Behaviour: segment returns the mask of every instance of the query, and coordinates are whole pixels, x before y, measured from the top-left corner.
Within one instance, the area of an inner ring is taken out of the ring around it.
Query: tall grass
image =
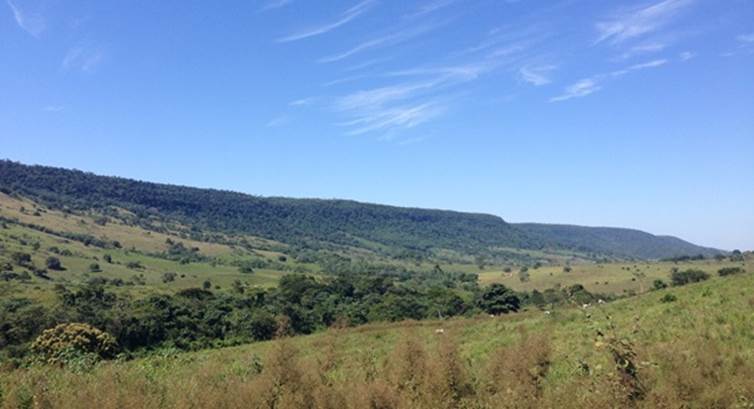
[[[312,337],[282,338],[250,348],[236,348],[193,354],[168,354],[130,362],[106,362],[88,371],[43,367],[0,371],[0,408],[305,408],[309,409],[340,408],[432,408],[754,408],[754,305],[749,303],[754,277],[745,276],[668,290],[602,307],[604,312],[567,310],[547,316],[533,312],[506,318],[367,326],[355,329],[334,329]],[[670,304],[659,301],[664,292],[672,292],[679,300]],[[442,324],[444,331],[435,331]]]

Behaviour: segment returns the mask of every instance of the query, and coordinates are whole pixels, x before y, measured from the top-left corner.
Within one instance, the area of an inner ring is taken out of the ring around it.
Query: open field
[[[749,272],[754,272],[754,265],[751,260],[739,262],[732,262],[728,260],[698,260],[696,261],[666,262],[648,262],[640,261],[634,262],[588,263],[570,264],[571,271],[566,272],[563,265],[547,265],[537,268],[528,268],[529,280],[523,283],[519,277],[519,269],[514,267],[511,272],[490,269],[479,272],[479,279],[482,284],[500,283],[520,291],[540,290],[557,286],[568,286],[580,284],[592,292],[622,295],[629,292],[640,293],[651,288],[654,280],[660,279],[666,281],[673,269],[685,270],[690,268],[703,270],[713,276],[720,268],[729,267],[740,267]]]
[[[101,408],[234,407],[491,407],[715,407],[748,408],[754,404],[754,298],[754,274],[745,274],[651,293],[585,309],[573,308],[552,312],[530,311],[503,317],[367,325],[352,329],[335,329],[309,336],[192,353],[164,353],[128,362],[105,362],[88,371],[39,367],[2,372],[0,379],[4,407],[78,407],[82,401]],[[622,368],[629,363],[636,368],[630,377]],[[669,293],[677,300],[663,303]]]

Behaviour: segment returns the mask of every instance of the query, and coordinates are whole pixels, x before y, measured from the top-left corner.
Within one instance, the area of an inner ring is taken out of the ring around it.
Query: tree
[[[110,254],[104,254],[103,259],[106,262],[110,264],[113,262]]]
[[[51,256],[46,259],[46,264],[47,268],[51,270],[55,270],[59,271],[64,269],[61,262],[57,257]]]
[[[495,315],[519,311],[521,301],[517,294],[507,287],[499,283],[495,283],[486,288],[482,293],[478,301],[478,306],[486,312]]]
[[[163,283],[167,283],[175,281],[175,279],[177,276],[177,274],[173,272],[167,272],[162,275],[162,279]]]
[[[210,289],[212,285],[210,280],[205,280],[202,285],[202,288],[206,290],[208,290]]]
[[[737,249],[735,250],[733,250],[730,256],[730,260],[734,262],[744,261],[744,257],[741,251]]]
[[[44,331],[36,338],[31,347],[33,352],[37,354],[47,363],[63,365],[71,357],[70,353],[92,355],[101,359],[113,358],[117,350],[117,344],[115,338],[111,335],[85,323],[69,323],[67,324],[60,324]]]
[[[89,267],[89,271],[93,273],[100,272],[102,271],[99,264],[97,263],[91,263]]]
[[[679,286],[703,281],[709,279],[709,274],[701,270],[695,269],[689,269],[684,271],[674,271],[671,275],[671,281],[674,286]]]

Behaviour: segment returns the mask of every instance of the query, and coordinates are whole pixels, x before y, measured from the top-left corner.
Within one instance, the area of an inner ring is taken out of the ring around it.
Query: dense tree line
[[[239,281],[234,283],[230,292],[209,290],[210,286],[185,289],[172,294],[156,294],[137,299],[115,293],[100,281],[69,288],[59,284],[56,288],[57,300],[53,306],[45,306],[27,299],[7,299],[0,302],[0,350],[4,356],[21,357],[26,353],[29,343],[42,331],[60,323],[77,322],[89,324],[114,336],[121,351],[130,352],[168,346],[184,349],[195,349],[269,339],[282,330],[290,334],[305,334],[334,325],[356,325],[371,322],[450,317],[483,313],[496,314],[515,312],[527,305],[545,306],[552,303],[583,302],[585,296],[595,298],[581,287],[529,294],[515,292],[500,284],[479,288],[476,275],[436,272],[410,275],[370,274],[343,275],[319,279],[299,274],[285,275],[275,289],[248,287]]]

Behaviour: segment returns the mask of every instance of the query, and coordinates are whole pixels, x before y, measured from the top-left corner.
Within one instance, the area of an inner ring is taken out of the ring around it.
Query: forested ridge
[[[711,255],[718,251],[697,246],[672,237],[661,237],[626,229],[609,229],[568,226],[527,224],[511,225],[498,216],[441,210],[396,207],[343,200],[303,199],[257,196],[229,191],[153,183],[44,166],[30,166],[6,160],[0,162],[0,187],[4,192],[20,194],[57,208],[77,210],[120,208],[126,209],[140,217],[157,217],[178,221],[194,228],[231,233],[244,233],[306,248],[317,248],[327,244],[358,247],[383,247],[382,251],[394,255],[404,252],[428,253],[434,250],[447,249],[466,254],[479,254],[498,248],[541,249],[567,249],[582,252],[630,258],[654,259],[697,254]]]

